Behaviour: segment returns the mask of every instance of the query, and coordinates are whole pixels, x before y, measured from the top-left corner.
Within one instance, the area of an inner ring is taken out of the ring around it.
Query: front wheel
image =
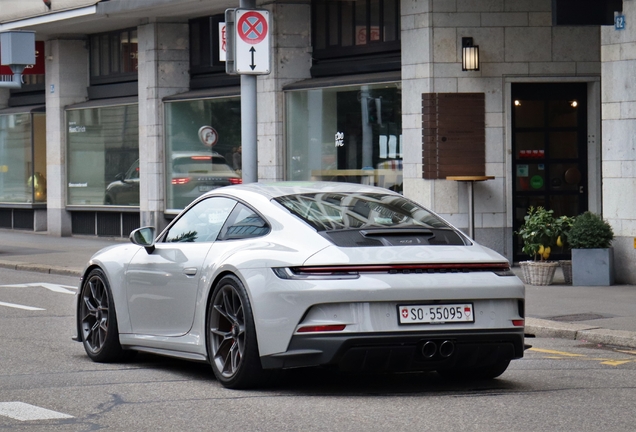
[[[239,279],[234,276],[225,276],[218,283],[214,289],[207,313],[207,329],[208,355],[216,378],[225,387],[235,389],[253,387],[263,383],[265,375],[261,365],[258,350],[254,321],[248,297],[245,289]]]
[[[120,344],[117,324],[116,313],[111,291],[106,277],[101,269],[94,269],[89,274],[82,287],[79,309],[79,316],[82,340],[85,349],[89,357],[95,362],[113,362],[125,358],[125,353]]]

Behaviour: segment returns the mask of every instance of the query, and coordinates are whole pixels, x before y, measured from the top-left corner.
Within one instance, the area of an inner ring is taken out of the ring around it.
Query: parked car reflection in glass
[[[198,152],[173,152],[172,157],[171,201],[168,206],[177,209],[183,209],[195,199],[204,193],[222,186],[241,184],[243,179],[236,171],[229,166],[225,158],[217,152],[208,153]]]
[[[107,186],[104,201],[104,205],[128,205],[139,206],[139,160],[136,160],[131,166],[126,173],[120,173],[115,176],[115,181],[112,182]]]
[[[222,186],[242,184],[242,177],[228,165],[226,159],[216,152],[209,153],[199,152],[175,152],[172,156],[171,189],[171,201],[168,205],[169,208],[183,209],[199,195]],[[105,205],[139,205],[139,160],[136,160],[126,173],[117,174],[114,181],[107,186],[104,202]]]

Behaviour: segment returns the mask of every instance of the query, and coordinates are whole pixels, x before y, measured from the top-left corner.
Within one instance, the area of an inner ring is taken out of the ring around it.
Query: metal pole
[[[468,202],[469,208],[468,207],[469,225],[469,237],[474,240],[474,189],[473,191],[474,181],[467,181],[468,188],[468,192],[469,198]]]
[[[243,183],[250,183],[258,181],[257,125],[257,87],[256,76],[248,75],[241,75],[240,79],[241,87],[241,129],[242,163],[242,175]],[[256,5],[255,0],[240,0],[240,8],[250,9],[254,9]]]

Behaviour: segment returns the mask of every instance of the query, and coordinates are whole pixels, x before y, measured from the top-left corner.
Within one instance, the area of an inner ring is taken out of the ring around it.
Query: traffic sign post
[[[231,74],[263,75],[270,73],[270,15],[268,10],[244,9],[227,9],[226,14],[227,57],[226,66],[226,73]]]

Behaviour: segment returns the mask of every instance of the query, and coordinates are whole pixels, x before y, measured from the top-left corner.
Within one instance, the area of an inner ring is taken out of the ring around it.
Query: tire
[[[134,352],[124,351],[120,345],[116,315],[112,294],[108,281],[101,269],[94,269],[89,274],[82,287],[79,309],[79,323],[83,344],[87,354],[93,361],[107,363],[126,359],[133,356]]]
[[[214,289],[207,311],[207,346],[209,359],[214,373],[218,381],[226,388],[235,389],[253,388],[264,384],[266,380],[266,375],[262,368],[259,355],[254,321],[248,296],[243,285],[236,276],[225,276],[218,283]]]
[[[498,360],[495,364],[476,368],[461,368],[442,369],[437,371],[443,378],[453,380],[487,380],[497,378],[505,372],[510,363],[510,359]]]

